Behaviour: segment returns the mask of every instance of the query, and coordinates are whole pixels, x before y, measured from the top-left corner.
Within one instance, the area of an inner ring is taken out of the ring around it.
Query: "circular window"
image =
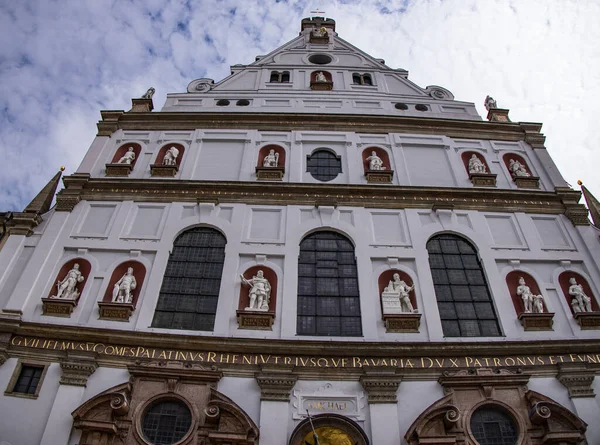
[[[408,105],[404,103],[396,103],[395,106],[396,109],[403,110],[408,110]]]
[[[316,64],[323,65],[331,63],[332,59],[331,57],[325,54],[316,54],[312,55],[308,58],[309,62]]]
[[[328,150],[317,150],[307,157],[307,171],[317,180],[325,182],[335,179],[342,170],[341,167],[341,159],[333,153]]]
[[[180,441],[190,429],[192,421],[191,412],[185,403],[177,400],[169,400],[155,403],[145,413],[142,424],[142,430],[145,437],[149,442],[155,445],[169,445]]]
[[[486,406],[476,410],[471,417],[470,424],[471,430],[479,445],[516,445],[518,437],[518,430],[512,418],[503,410],[493,407]]]
[[[216,105],[219,106],[228,106],[230,103],[230,101],[225,99],[220,99],[222,100],[217,101]]]
[[[247,100],[243,99],[244,100],[238,100],[236,103],[237,106],[247,106],[251,103]]]
[[[429,108],[425,105],[421,104],[417,104],[415,107],[416,110],[421,111],[427,111],[428,109]]]

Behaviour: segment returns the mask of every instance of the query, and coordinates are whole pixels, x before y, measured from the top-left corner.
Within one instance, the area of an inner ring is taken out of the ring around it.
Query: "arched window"
[[[153,327],[164,328],[209,331],[213,330],[224,261],[226,240],[224,236],[216,230],[204,227],[196,227],[182,233],[176,239],[166,268],[152,325]]]
[[[362,336],[362,330],[356,261],[353,244],[344,236],[338,233],[329,231],[320,231],[307,236],[301,241],[298,269],[298,296],[297,331],[299,335],[338,336]]]
[[[432,237],[427,243],[427,248],[429,255],[429,260],[444,336],[451,337],[501,336],[501,334],[496,313],[479,257],[473,245],[461,237],[451,234],[443,234]]]
[[[289,83],[290,79],[290,75],[289,71],[277,72],[279,71],[272,71],[270,75],[270,83]]]
[[[325,182],[333,180],[342,172],[341,165],[341,158],[330,151],[324,149],[320,149],[315,151],[307,157],[307,171],[317,180]]]
[[[352,77],[353,81],[353,84],[358,85],[367,85],[372,86],[373,84],[372,80],[371,75],[367,73],[363,74],[357,73],[353,73]]]
[[[505,411],[491,406],[483,406],[475,411],[471,417],[470,424],[471,430],[479,445],[516,445],[518,437],[516,424]]]

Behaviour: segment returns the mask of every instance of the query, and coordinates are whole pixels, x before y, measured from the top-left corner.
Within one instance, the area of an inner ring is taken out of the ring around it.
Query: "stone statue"
[[[132,291],[136,288],[137,285],[136,280],[133,274],[133,268],[129,267],[126,272],[115,284],[113,289],[112,298],[112,303],[121,303],[132,304],[133,300],[133,295]]]
[[[524,165],[519,162],[519,161],[514,159],[510,159],[509,162],[509,168],[513,177],[530,177],[531,175],[527,170]]]
[[[485,165],[481,160],[476,154],[472,154],[471,158],[469,159],[468,168],[469,173],[474,174],[483,173],[487,173],[487,170]]]
[[[493,109],[498,108],[496,100],[494,100],[492,96],[487,95],[484,104],[487,111],[488,111],[491,109]]]
[[[327,82],[327,79],[323,72],[317,72],[315,76],[315,81],[320,83]]]
[[[569,290],[569,294],[574,297],[571,304],[574,312],[592,312],[591,298],[584,293],[582,285],[576,283],[576,279],[572,277],[569,281],[570,285]]]
[[[366,159],[369,163],[369,170],[385,170],[386,168],[383,164],[383,162],[381,158],[377,156],[376,152],[372,150],[371,156],[367,157]]]
[[[317,28],[316,26],[312,31],[313,36],[316,37],[327,37],[328,35],[328,33],[327,28],[323,27]]]
[[[174,146],[171,146],[166,152],[163,158],[163,160],[162,164],[168,166],[174,166],[176,165],[176,161],[179,154],[179,150]]]
[[[404,313],[415,313],[418,311],[412,307],[409,294],[414,289],[414,285],[409,287],[400,277],[398,273],[393,274],[393,280],[390,280],[388,286],[384,288],[382,294],[383,314]]]
[[[152,99],[153,96],[155,92],[155,89],[152,87],[147,90],[147,92],[140,98],[145,99]]]
[[[270,149],[269,153],[264,157],[263,162],[263,167],[277,167],[278,165],[279,157],[279,153],[275,152],[275,150],[274,149]]]
[[[519,285],[516,291],[517,295],[521,297],[523,301],[525,310],[523,311],[526,313],[543,313],[543,299],[542,295],[534,295],[531,290],[529,286],[527,286],[523,277],[519,277]]]
[[[262,270],[258,270],[256,275],[251,279],[247,279],[242,275],[240,275],[243,284],[250,286],[249,297],[249,306],[244,309],[248,311],[268,311],[269,309],[271,286],[268,280],[265,278]]]
[[[135,155],[134,148],[130,147],[126,153],[117,161],[117,163],[122,164],[129,164],[131,165],[134,161],[136,156]]]
[[[80,294],[77,288],[77,283],[83,282],[85,278],[79,270],[79,264],[75,263],[72,268],[62,280],[57,282],[57,293],[55,296],[51,296],[51,298],[63,299],[70,300],[76,300]]]

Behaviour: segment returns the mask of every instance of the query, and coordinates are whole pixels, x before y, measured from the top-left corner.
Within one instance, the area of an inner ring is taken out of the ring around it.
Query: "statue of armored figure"
[[[315,81],[318,82],[322,83],[327,82],[327,79],[323,72],[317,72],[315,76]]]
[[[57,282],[57,294],[50,297],[51,298],[70,300],[77,300],[80,294],[79,290],[77,288],[77,283],[83,282],[85,278],[82,274],[79,269],[79,264],[75,263],[72,268],[63,279]]]
[[[127,152],[117,161],[117,163],[122,164],[132,164],[134,161],[136,157],[133,147],[129,147]]]
[[[570,285],[569,289],[569,293],[573,298],[571,304],[572,308],[575,313],[580,312],[592,312],[591,297],[587,296],[583,290],[583,286],[577,283],[576,279],[572,277],[569,281]]]
[[[393,276],[393,280],[390,280],[388,286],[384,288],[382,295],[383,309],[384,314],[399,313],[416,313],[417,311],[413,306],[411,302],[409,293],[414,289],[414,285],[410,286],[400,278],[399,274],[395,273]]]
[[[279,157],[279,153],[275,152],[275,150],[274,149],[270,149],[269,153],[264,157],[263,162],[263,167],[273,168],[278,166]]]
[[[271,290],[271,286],[268,280],[264,277],[264,273],[262,270],[258,270],[256,275],[251,279],[247,279],[242,275],[240,275],[243,284],[249,286],[250,286],[249,297],[249,306],[244,309],[247,311],[268,311],[269,307]]]
[[[491,108],[492,109],[498,108],[496,100],[494,100],[492,96],[487,95],[485,100],[484,103],[486,109],[488,112]]]
[[[531,290],[529,286],[527,286],[523,277],[519,277],[519,285],[516,291],[517,295],[522,298],[525,310],[523,311],[526,313],[544,313],[543,296],[541,295],[534,295]]]
[[[163,160],[162,164],[168,166],[174,166],[176,165],[176,161],[179,154],[179,150],[174,146],[171,146],[166,152],[163,158]]]
[[[155,89],[152,87],[151,86],[141,98],[144,99],[152,99],[153,96],[155,92]]]
[[[514,159],[510,159],[509,162],[509,170],[510,170],[513,177],[530,177],[531,175],[527,170],[524,165],[519,162],[519,161]]]
[[[470,174],[476,174],[487,173],[487,169],[485,165],[482,161],[476,154],[472,154],[471,158],[469,160],[468,166],[468,170]]]
[[[367,157],[366,159],[369,163],[369,170],[385,170],[386,168],[383,164],[383,162],[381,158],[377,156],[376,152],[372,150],[371,156]]]
[[[115,284],[113,288],[112,299],[112,303],[118,303],[133,304],[133,291],[137,286],[136,280],[133,274],[133,268],[129,267],[126,272]]]

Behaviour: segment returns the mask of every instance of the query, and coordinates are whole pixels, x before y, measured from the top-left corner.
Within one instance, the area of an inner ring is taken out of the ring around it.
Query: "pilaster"
[[[390,425],[390,419],[394,419],[398,417],[397,396],[397,391],[401,381],[402,377],[396,374],[393,369],[366,369],[366,374],[360,377],[360,382],[368,395],[369,409],[371,421],[372,439],[373,443],[380,445],[395,445],[400,443],[401,437],[398,422],[394,422]]]
[[[62,375],[60,381],[60,385],[86,386],[89,376],[94,373],[98,366],[93,356],[85,355],[69,354],[66,360],[61,361]]]
[[[368,395],[368,400],[369,404],[388,403],[397,403],[397,391],[402,379],[401,375],[397,375],[393,369],[387,370],[374,369],[372,370],[366,370],[366,374],[360,377],[360,382]]]
[[[595,377],[595,373],[592,369],[587,369],[585,364],[561,364],[559,370],[557,377],[560,382],[567,388],[571,399],[575,398],[596,397],[592,386]]]
[[[261,401],[289,402],[290,392],[294,386],[297,380],[297,376],[287,369],[274,369],[265,368],[254,376],[261,390]]]
[[[263,368],[255,377],[261,390],[260,423],[260,428],[261,436],[260,441],[261,445],[280,445],[283,437],[288,437],[287,429],[288,421],[288,408],[290,396],[290,392],[294,386],[297,380],[297,376],[288,369],[275,369]]]

